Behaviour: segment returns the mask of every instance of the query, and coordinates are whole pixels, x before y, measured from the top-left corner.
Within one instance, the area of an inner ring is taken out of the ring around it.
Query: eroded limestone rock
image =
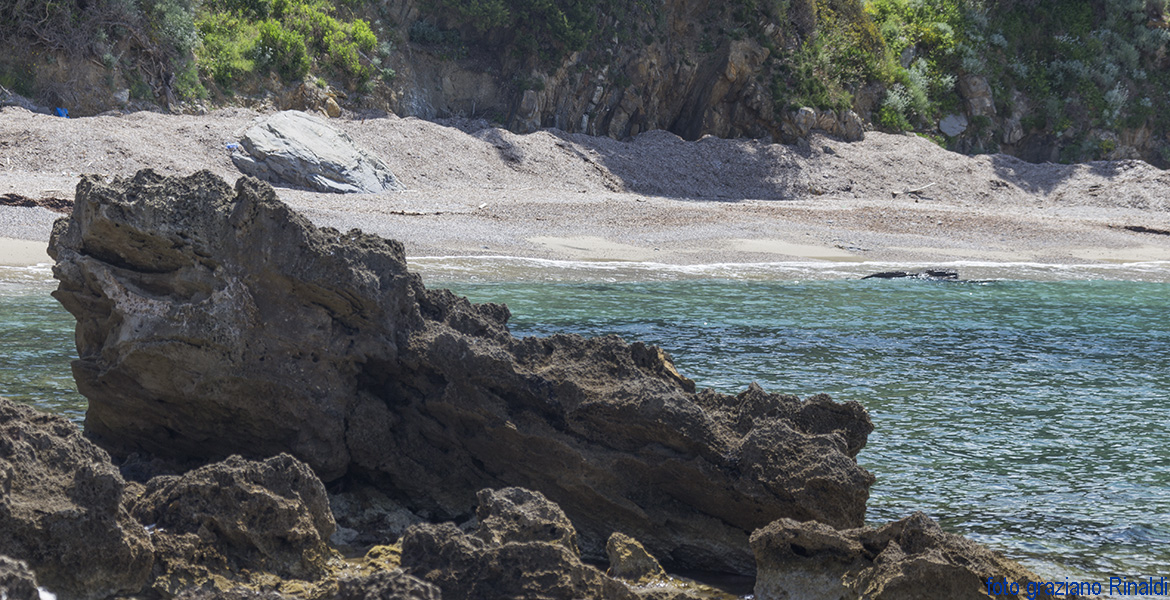
[[[657,560],[636,540],[620,532],[614,532],[607,542],[606,551],[609,562],[609,568],[607,574],[613,577],[635,583],[645,583],[664,578],[667,575]]]
[[[0,554],[23,561],[33,570],[39,583],[65,600],[102,598],[121,593],[135,593],[145,585],[152,563],[152,546],[145,529],[133,520],[121,504],[125,482],[105,452],[83,437],[77,426],[63,418],[42,413],[0,397]]]
[[[394,499],[423,518],[464,520],[472,514],[479,489],[517,485],[542,492],[573,520],[583,554],[600,559],[613,530],[633,535],[667,566],[753,573],[748,533],[781,517],[860,527],[873,477],[853,460],[873,426],[861,405],[769,394],[755,386],[737,396],[694,391],[694,383],[679,374],[663,350],[610,337],[587,339],[571,335],[517,339],[507,331],[508,308],[493,304],[475,305],[444,290],[429,290],[406,267],[402,244],[362,233],[317,228],[278,200],[269,185],[244,177],[233,188],[208,172],[172,179],[145,170],[131,179],[106,183],[88,176],[79,183],[72,218],[57,222],[50,246],[60,287],[54,294],[78,319],[75,378],[90,403],[86,434],[113,452],[218,459],[231,452],[260,458],[287,451],[307,463],[326,481],[355,475],[391,491]]]
[[[35,576],[26,563],[0,554],[0,597],[10,600],[41,600]]]
[[[323,485],[308,466],[285,453],[262,461],[249,461],[236,456],[194,470],[180,476],[160,476],[150,480],[141,496],[132,501],[131,512],[137,520],[151,528],[156,549],[153,589],[169,596],[189,588],[226,591],[260,571],[283,578],[316,579],[325,573],[325,562],[333,555],[326,543],[335,528]]]
[[[920,512],[910,516],[877,529],[867,527],[842,530],[817,522],[797,522],[790,519],[781,519],[755,532],[750,539],[759,567],[755,589],[756,600],[922,600],[944,598],[959,600],[987,598],[986,581],[1018,582],[1021,595],[996,596],[1024,599],[1027,581],[1037,582],[1041,579],[1017,563],[966,538],[942,531],[939,524]]]
[[[559,508],[538,493],[520,488],[508,488],[500,491],[484,490],[478,495],[482,501],[477,512],[479,526],[471,533],[465,533],[451,523],[417,525],[408,530],[403,542],[402,563],[404,570],[437,585],[445,598],[500,600],[538,597],[548,599],[573,600],[583,598],[611,600],[636,600],[636,596],[622,583],[581,562],[575,548],[568,544],[577,535]]]

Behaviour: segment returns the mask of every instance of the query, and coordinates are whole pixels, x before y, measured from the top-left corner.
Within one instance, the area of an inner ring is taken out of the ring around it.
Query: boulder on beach
[[[358,147],[347,134],[335,128],[323,119],[300,111],[284,111],[264,118],[258,123],[245,131],[240,140],[241,149],[232,153],[233,162],[241,172],[275,183],[292,185],[328,193],[377,193],[405,189],[382,160],[368,150]]]
[[[152,564],[153,548],[146,530],[133,520],[121,503],[126,484],[106,453],[84,438],[78,427],[62,417],[48,415],[0,397],[0,553],[28,564],[41,586],[68,599],[94,600],[122,593],[135,593],[145,585]]]
[[[661,349],[611,336],[593,339],[572,335],[517,339],[507,330],[508,308],[498,304],[475,305],[445,290],[429,290],[406,266],[402,244],[371,235],[316,227],[278,200],[270,185],[244,177],[233,188],[208,171],[171,179],[148,170],[109,183],[87,176],[79,183],[72,216],[57,222],[49,245],[60,284],[54,295],[77,319],[78,360],[72,364],[79,391],[89,399],[85,433],[117,456],[135,453],[213,460],[232,454],[261,458],[287,452],[308,463],[324,481],[349,478],[378,485],[406,508],[429,520],[464,520],[473,513],[480,489],[518,486],[540,492],[562,508],[575,527],[584,556],[600,559],[614,530],[633,536],[667,566],[752,574],[756,567],[747,540],[752,531],[783,517],[853,528],[862,525],[872,476],[854,461],[873,425],[859,403],[771,394],[753,385],[737,396],[696,390]]]
[[[980,600],[990,597],[1024,600],[1028,582],[1041,582],[1040,578],[1017,563],[964,537],[944,532],[939,524],[921,512],[876,529],[868,527],[840,530],[821,523],[781,519],[755,532],[750,540],[758,563],[755,600],[787,600],[793,598],[812,600],[837,600],[843,598],[879,600],[931,600],[939,598]],[[988,594],[988,581],[997,582],[1006,590],[1015,581],[1019,593]],[[1041,590],[1036,598],[1051,598]]]

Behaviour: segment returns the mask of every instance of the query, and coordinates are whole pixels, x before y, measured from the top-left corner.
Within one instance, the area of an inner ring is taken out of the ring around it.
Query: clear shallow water
[[[948,530],[968,535],[1024,560],[1046,576],[1108,581],[1108,577],[1170,577],[1170,284],[1100,279],[1103,271],[1122,278],[1167,281],[1166,264],[1131,269],[1018,266],[1014,272],[1029,279],[953,284],[898,280],[859,280],[808,275],[864,267],[817,265],[801,271],[791,266],[714,266],[677,276],[625,264],[592,269],[579,263],[551,264],[545,269],[479,260],[481,281],[472,281],[466,264],[413,261],[432,285],[448,286],[476,301],[507,302],[513,314],[512,329],[518,336],[573,332],[589,335],[616,334],[661,345],[673,355],[678,369],[701,385],[736,394],[753,380],[772,391],[807,395],[826,391],[839,400],[857,400],[868,408],[877,428],[858,461],[879,477],[871,493],[869,520],[879,524],[921,509],[941,521]],[[73,389],[67,363],[73,354],[71,318],[47,294],[53,287],[45,272],[20,275],[0,271],[0,340],[5,358],[0,365],[0,393],[80,419],[84,404]],[[710,278],[716,268],[739,277]]]

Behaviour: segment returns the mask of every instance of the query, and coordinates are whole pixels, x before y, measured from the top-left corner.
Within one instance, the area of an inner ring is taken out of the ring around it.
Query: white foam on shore
[[[425,256],[408,258],[408,265],[429,281],[538,282],[613,282],[668,281],[709,279],[740,281],[792,281],[857,279],[866,275],[887,271],[920,272],[929,269],[948,269],[957,271],[963,280],[1028,280],[1032,281],[1095,280],[1170,282],[1170,261],[1151,261],[1123,263],[1054,264],[1029,262],[957,261],[939,263],[810,261],[750,263],[718,263],[683,265],[652,262],[563,260],[505,256],[469,256]]]
[[[523,282],[542,283],[683,281],[708,279],[738,281],[807,281],[857,279],[866,275],[886,271],[920,272],[929,269],[949,269],[958,271],[960,278],[966,280],[1086,281],[1091,280],[1136,281],[1170,283],[1170,261],[1151,261],[1124,263],[1057,264],[1025,262],[959,261],[936,263],[800,261],[796,262],[673,264],[650,262],[564,260],[507,256],[425,256],[408,258],[408,266],[430,282],[458,281],[463,282]],[[46,262],[27,266],[0,266],[0,292],[53,285],[52,264]]]

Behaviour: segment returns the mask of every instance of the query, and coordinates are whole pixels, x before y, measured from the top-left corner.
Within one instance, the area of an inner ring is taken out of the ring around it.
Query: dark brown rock
[[[76,316],[79,359],[73,366],[80,391],[90,400],[86,434],[118,455],[135,452],[216,460],[229,453],[264,457],[287,451],[308,463],[326,482],[346,475],[374,482],[423,518],[463,520],[471,515],[479,489],[518,486],[540,491],[574,520],[583,554],[601,559],[608,536],[616,529],[635,537],[665,565],[753,573],[748,533],[781,517],[821,521],[842,527],[861,526],[872,477],[853,460],[873,426],[860,404],[768,394],[755,387],[737,397],[694,391],[694,383],[677,373],[664,351],[613,337],[586,339],[573,335],[516,339],[507,330],[508,309],[499,305],[475,305],[444,290],[428,290],[406,267],[401,244],[374,236],[317,228],[277,200],[269,185],[242,178],[234,189],[206,171],[181,180],[143,171],[134,178],[106,184],[90,176],[80,181],[72,217],[58,222],[49,247],[60,284],[54,295]]]
[[[121,504],[125,483],[105,452],[83,437],[77,426],[63,418],[42,413],[0,397],[0,553],[25,562],[34,571],[40,584],[65,600],[102,598],[120,593],[135,593],[144,586],[152,563],[152,547],[146,531],[132,519]]]
[[[7,600],[41,600],[35,577],[25,562],[0,555],[0,598]]]
[[[450,523],[418,525],[409,529],[403,541],[402,567],[407,572],[437,585],[445,598],[496,600],[532,598],[573,600],[583,598],[614,600],[636,600],[634,594],[623,584],[582,563],[576,551],[567,542],[575,537],[576,533],[559,508],[538,493],[518,488],[499,490],[483,490],[479,495],[482,501],[477,514],[479,525],[470,535]]]
[[[176,476],[160,476],[152,479],[131,506],[133,516],[152,530],[156,549],[153,589],[168,595],[190,588],[225,591],[237,581],[246,583],[254,572],[270,573],[282,578],[316,579],[324,574],[326,561],[332,556],[326,542],[335,528],[323,485],[307,465],[284,453],[261,462],[245,460],[237,456]]]
[[[659,563],[637,540],[619,532],[614,532],[607,542],[606,551],[609,561],[608,576],[636,583],[645,583],[665,578],[666,574]]]
[[[551,502],[540,493],[522,488],[511,487],[499,490],[482,489],[477,495],[478,504],[477,513],[478,527],[475,534],[489,544],[497,545],[512,542],[528,542],[532,541],[547,542],[561,545],[575,554],[579,553],[575,529],[560,507]]]
[[[987,580],[1016,582],[1021,594],[996,596],[1025,599],[1028,582],[1043,581],[1019,564],[964,537],[944,532],[937,523],[922,513],[915,514],[877,529],[867,527],[842,530],[820,523],[781,519],[755,532],[750,540],[759,566],[754,596],[758,600],[776,600],[794,598],[813,600],[863,599],[881,600],[987,599]],[[1049,598],[1042,590],[1037,597]]]

